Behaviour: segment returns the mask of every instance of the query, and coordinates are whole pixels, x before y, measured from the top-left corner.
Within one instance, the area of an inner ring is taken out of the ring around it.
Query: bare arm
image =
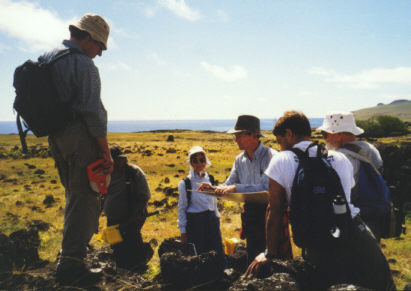
[[[275,181],[269,178],[269,203],[267,208],[266,219],[266,248],[269,254],[274,257],[278,257],[278,252],[280,240],[281,230],[282,225],[281,220],[283,215],[284,209],[283,207],[285,199],[285,191],[283,187]],[[254,260],[250,265],[245,273],[246,276],[257,274],[262,265],[268,263],[268,259],[266,257],[264,253],[260,253]]]
[[[282,219],[284,211],[285,195],[285,191],[283,187],[274,180],[270,179],[269,182],[269,205],[267,209],[266,222],[266,246],[268,253],[274,256],[278,257],[278,253],[281,234],[282,228]]]

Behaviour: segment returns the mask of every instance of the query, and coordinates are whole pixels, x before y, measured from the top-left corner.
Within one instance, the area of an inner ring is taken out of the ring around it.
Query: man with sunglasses
[[[93,191],[89,185],[87,173],[87,166],[98,159],[103,159],[103,173],[110,174],[113,170],[113,162],[107,142],[107,113],[100,97],[101,85],[99,73],[93,61],[97,55],[101,56],[103,50],[107,50],[107,42],[110,28],[106,21],[100,16],[95,14],[86,14],[76,23],[69,25],[70,39],[63,41],[62,45],[45,54],[40,58],[46,61],[53,60],[57,55],[69,50],[69,54],[52,63],[51,69],[52,77],[60,99],[71,107],[73,117],[66,126],[54,134],[49,136],[49,145],[50,151],[56,163],[61,181],[66,191],[65,195],[66,199],[64,218],[64,224],[62,246],[56,272],[57,279],[63,284],[77,284],[99,278],[99,275],[88,270],[83,261],[86,254],[86,248],[92,236],[97,230],[100,211],[100,199],[99,194]]]
[[[233,129],[229,130],[227,133],[232,134],[235,141],[242,152],[236,158],[231,171],[230,175],[224,183],[216,188],[215,193],[222,195],[235,192],[240,193],[266,191],[268,190],[268,179],[264,173],[272,157],[277,153],[274,149],[267,147],[260,142],[259,138],[263,136],[260,130],[260,121],[257,117],[250,115],[240,115]],[[241,234],[241,238],[247,240],[247,250],[249,261],[250,262],[260,253],[265,250],[265,219],[267,204],[245,203],[241,215],[242,223]]]

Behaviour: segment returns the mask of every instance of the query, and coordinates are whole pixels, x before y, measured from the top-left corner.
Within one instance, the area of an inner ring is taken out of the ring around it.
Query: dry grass
[[[18,229],[25,228],[27,223],[32,220],[38,219],[51,223],[52,227],[48,231],[40,233],[42,241],[40,254],[43,259],[54,260],[60,247],[63,221],[64,195],[64,190],[60,184],[53,160],[45,155],[48,141],[44,138],[38,139],[32,136],[28,136],[28,145],[37,149],[37,157],[24,157],[16,147],[20,147],[18,135],[0,135],[0,155],[8,157],[0,159],[0,231],[8,234]],[[229,174],[234,158],[239,152],[237,146],[229,135],[221,133],[190,131],[174,131],[170,132],[109,133],[109,142],[118,144],[128,151],[129,160],[138,165],[146,172],[152,195],[150,202],[165,199],[164,193],[155,189],[159,187],[177,187],[179,181],[187,175],[189,168],[185,161],[187,151],[194,145],[201,145],[209,152],[208,156],[212,163],[212,167],[208,171],[220,182],[224,181]],[[382,242],[387,246],[383,250],[389,259],[395,260],[391,267],[400,272],[394,277],[398,288],[403,288],[411,279],[410,263],[411,251],[410,234],[407,234],[404,240],[389,239]],[[180,235],[177,226],[177,209],[173,208],[158,215],[149,217],[142,230],[145,241],[155,240],[160,244],[163,239]],[[232,202],[219,202],[221,213],[221,228],[223,237],[237,237],[240,226],[240,205]],[[150,278],[154,277],[159,271],[159,259],[156,254],[150,262],[150,267],[146,275]],[[274,140],[270,132],[266,131],[262,140],[264,144],[278,149],[278,145]],[[42,203],[46,195],[52,195],[58,200],[55,206],[48,208]],[[98,247],[103,243],[93,238],[91,243]],[[174,135],[175,142],[166,142],[168,135]],[[105,216],[100,218],[100,229],[105,225]],[[44,170],[43,174],[35,174],[38,169]],[[411,217],[406,223],[411,230]],[[151,205],[148,212],[152,212],[156,209]],[[169,198],[169,202],[177,201],[177,198]],[[34,165],[36,169],[30,169],[28,165]],[[168,183],[164,182],[166,177],[170,179]]]

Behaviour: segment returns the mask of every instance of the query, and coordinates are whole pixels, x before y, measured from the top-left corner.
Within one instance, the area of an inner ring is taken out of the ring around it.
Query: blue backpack
[[[354,144],[347,144],[342,147],[354,153],[357,155],[351,155],[345,151],[348,154],[352,157],[357,159],[360,163],[359,172],[359,176],[357,184],[351,196],[351,201],[356,207],[360,208],[361,215],[366,216],[384,216],[388,214],[390,210],[390,194],[389,189],[381,174],[362,152],[360,147]],[[358,159],[358,154],[364,159]]]

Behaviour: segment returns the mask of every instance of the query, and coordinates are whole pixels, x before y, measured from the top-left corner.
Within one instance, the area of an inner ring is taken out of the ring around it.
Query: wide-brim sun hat
[[[339,111],[333,111],[327,113],[322,125],[316,131],[322,131],[333,134],[334,133],[346,132],[351,133],[355,135],[359,135],[365,132],[364,130],[356,125],[355,120],[353,113],[349,112]]]
[[[244,131],[256,134],[260,137],[265,137],[261,134],[260,127],[260,121],[257,117],[250,115],[239,115],[237,119],[236,123],[233,129],[227,131],[227,133],[232,134],[240,132],[244,132]]]
[[[200,146],[193,146],[188,152],[186,159],[186,163],[192,167],[190,160],[191,160],[191,156],[198,153],[203,153],[205,157],[206,161],[206,168],[212,165],[206,154],[205,150]]]
[[[100,42],[104,45],[104,50],[107,50],[107,45],[110,28],[106,21],[100,16],[96,14],[87,13],[77,22],[68,26],[70,27],[75,27],[80,30],[88,32],[93,40]]]

